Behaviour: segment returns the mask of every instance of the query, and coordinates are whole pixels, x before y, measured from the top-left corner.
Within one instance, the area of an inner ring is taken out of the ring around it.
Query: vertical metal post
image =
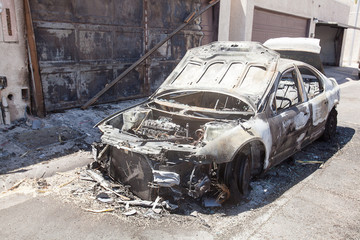
[[[31,14],[29,0],[24,0],[25,20],[26,28],[26,32],[28,44],[29,57],[30,63],[30,68],[32,75],[31,83],[32,85],[33,96],[35,108],[37,116],[41,117],[45,117],[45,110],[43,96],[43,92],[39,66],[34,32]]]

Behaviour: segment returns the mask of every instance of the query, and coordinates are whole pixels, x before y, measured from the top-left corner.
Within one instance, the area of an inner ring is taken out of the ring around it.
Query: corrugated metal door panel
[[[46,111],[50,111],[81,106],[134,62],[140,58],[149,49],[180,25],[191,12],[201,7],[201,0],[68,0],[56,1],[30,0],[41,73]],[[205,36],[213,34],[212,28],[206,16],[201,19],[197,20],[170,40],[151,57],[147,63],[140,65],[126,77],[101,97],[97,102],[108,102],[130,97],[143,96],[155,90],[172,70],[188,49],[200,45]],[[150,89],[146,86],[149,81]],[[202,22],[206,23],[202,27]]]
[[[308,19],[275,12],[273,12],[261,9],[255,8],[254,11],[253,25],[252,36],[252,41],[257,41],[262,43],[271,38],[284,37],[307,37],[308,29]]]
[[[201,23],[203,34],[202,45],[204,45],[218,40],[218,26],[219,18],[218,20],[219,14],[219,5],[215,5],[213,8],[203,14],[203,16],[201,19]],[[203,7],[207,5],[209,1],[207,0],[202,0],[201,2]]]
[[[38,54],[41,73],[46,111],[50,111],[80,106],[92,97],[131,64],[144,54],[143,41],[144,32],[143,27],[143,0],[75,0],[49,1],[36,0],[30,1],[33,19]],[[127,97],[141,95],[142,91],[144,65],[140,65],[137,69],[130,74],[124,81],[115,86],[100,98],[98,102],[108,102]]]
[[[204,38],[205,33],[212,36],[216,28],[212,25],[208,27],[208,18],[213,16],[207,12],[184,29],[177,34],[154,53],[151,58],[148,70],[149,79],[151,92],[155,91],[161,84],[185,54],[188,49],[208,43]],[[148,0],[149,26],[149,50],[170,33],[183,23],[187,16],[195,10],[199,10],[203,4],[207,5],[209,1],[199,0],[188,1],[180,0]]]

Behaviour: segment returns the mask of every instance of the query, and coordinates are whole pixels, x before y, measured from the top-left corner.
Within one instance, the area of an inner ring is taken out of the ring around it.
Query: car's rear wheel
[[[337,116],[338,114],[335,108],[333,108],[329,114],[328,118],[327,119],[324,132],[322,136],[322,137],[325,141],[329,141],[335,137],[337,124]]]
[[[244,197],[249,194],[249,186],[251,178],[251,159],[249,154],[241,153],[231,162],[227,163],[225,170],[225,174],[226,184],[229,188],[230,192],[230,202],[237,203]]]

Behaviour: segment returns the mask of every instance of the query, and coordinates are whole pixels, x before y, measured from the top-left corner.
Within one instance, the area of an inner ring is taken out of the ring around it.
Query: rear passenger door
[[[328,109],[328,102],[324,88],[324,84],[320,73],[310,67],[306,66],[298,66],[298,70],[299,70],[304,87],[304,90],[307,96],[311,110],[312,118],[312,122],[311,139],[315,139],[321,135],[325,125],[327,117]]]

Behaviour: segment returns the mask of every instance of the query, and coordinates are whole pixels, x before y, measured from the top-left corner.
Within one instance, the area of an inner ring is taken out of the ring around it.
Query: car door
[[[282,73],[275,84],[274,96],[271,104],[272,112],[272,116],[269,118],[270,128],[273,138],[272,152],[271,156],[270,165],[275,165],[288,157],[301,148],[303,142],[308,140],[308,132],[311,125],[311,119],[310,110],[306,95],[303,91],[303,87],[299,78],[300,73],[298,71],[295,66],[293,66]]]
[[[328,110],[328,101],[324,89],[324,85],[321,74],[316,71],[316,70],[304,65],[305,66],[297,66],[304,86],[304,90],[307,95],[309,104],[311,109],[312,118],[312,122],[311,139],[313,140],[317,138],[321,135],[326,123],[326,121]]]

